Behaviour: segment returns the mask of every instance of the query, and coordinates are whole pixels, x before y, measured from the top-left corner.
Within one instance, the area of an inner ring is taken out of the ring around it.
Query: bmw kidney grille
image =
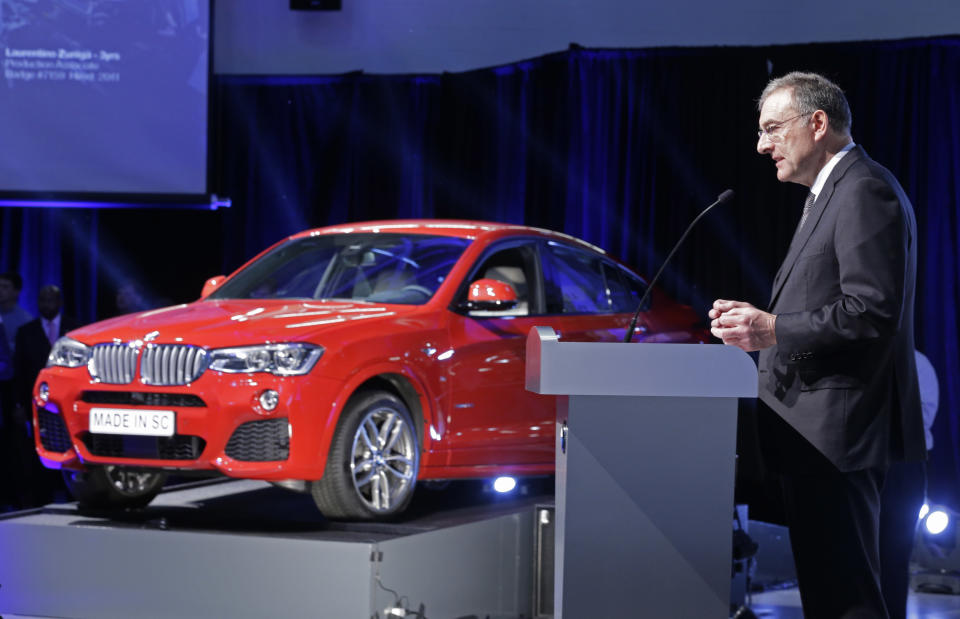
[[[91,377],[102,383],[111,384],[129,384],[136,378],[139,360],[139,375],[144,384],[163,386],[186,385],[197,379],[206,368],[208,360],[207,351],[199,347],[187,345],[158,345],[150,344],[141,349],[122,342],[94,345],[91,361],[88,366]]]

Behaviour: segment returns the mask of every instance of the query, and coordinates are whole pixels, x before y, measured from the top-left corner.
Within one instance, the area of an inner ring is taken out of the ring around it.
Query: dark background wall
[[[778,3],[761,0],[728,0],[720,3],[701,0],[673,0],[667,3],[638,0],[343,0],[341,11],[289,11],[287,0],[217,0],[215,7],[215,66],[218,74],[337,74],[359,70],[379,74],[456,72],[509,63],[566,49],[571,42],[587,47],[632,48],[679,46],[764,45],[908,38],[955,33],[960,21],[960,4],[952,0],[807,0],[800,3]]]

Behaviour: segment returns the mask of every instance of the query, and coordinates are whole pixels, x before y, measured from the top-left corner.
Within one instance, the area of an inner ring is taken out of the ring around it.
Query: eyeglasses
[[[766,127],[758,129],[757,133],[759,141],[765,137],[772,142],[777,142],[782,141],[783,137],[781,131],[783,126],[792,121],[807,115],[808,117],[809,113],[802,113],[790,118],[777,122],[768,123]]]

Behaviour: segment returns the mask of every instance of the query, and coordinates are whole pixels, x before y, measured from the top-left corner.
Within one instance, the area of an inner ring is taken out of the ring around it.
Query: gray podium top
[[[750,356],[737,348],[719,344],[587,342],[562,342],[551,327],[533,327],[529,332],[526,345],[526,389],[535,393],[557,395],[603,395],[687,397],[756,397],[758,388],[757,368]]]

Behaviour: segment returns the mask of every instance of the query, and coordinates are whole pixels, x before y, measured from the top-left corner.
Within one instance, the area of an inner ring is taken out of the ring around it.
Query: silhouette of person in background
[[[926,496],[926,463],[922,461],[892,463],[888,471],[881,496],[879,540],[880,544],[881,588],[890,619],[906,619],[909,583],[909,564],[914,545],[919,514]],[[928,453],[933,447],[932,425],[936,416],[939,400],[939,387],[936,373],[928,358],[917,350],[915,354],[919,385],[926,446]]]
[[[23,285],[23,280],[19,274],[12,272],[0,273],[0,319],[3,323],[9,348],[13,350],[15,346],[15,338],[18,327],[34,319],[29,312],[19,305],[19,298]]]
[[[13,503],[13,490],[10,478],[16,473],[12,468],[13,462],[10,457],[11,450],[9,437],[11,433],[13,421],[10,409],[6,406],[4,401],[0,401],[0,512],[6,511]],[[12,356],[10,352],[3,322],[0,317],[0,381],[10,383],[13,373]]]
[[[12,376],[13,369],[12,364],[12,356],[6,336],[5,326],[1,318],[0,320],[0,380],[9,380]]]
[[[16,333],[19,327],[34,318],[18,303],[23,284],[20,274],[13,272],[0,273],[0,469],[6,473],[0,483],[0,512],[16,503],[13,477],[15,476],[17,459],[13,457],[17,425],[14,414],[13,351]]]
[[[15,475],[15,484],[19,506],[24,508],[45,504],[59,494],[65,498],[66,492],[59,472],[46,469],[41,464],[34,448],[31,419],[32,413],[32,388],[40,371],[45,365],[53,344],[58,338],[79,326],[75,320],[61,313],[63,303],[61,289],[54,285],[47,285],[40,289],[37,303],[40,317],[23,325],[17,332],[14,354],[14,455],[19,461],[19,474]]]

